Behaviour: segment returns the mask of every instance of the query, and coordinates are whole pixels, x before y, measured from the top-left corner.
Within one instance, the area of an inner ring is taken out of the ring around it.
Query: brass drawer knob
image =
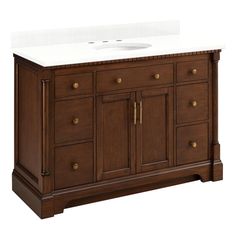
[[[192,148],[197,148],[197,142],[195,141],[190,141],[190,143],[189,143]]]
[[[121,84],[122,82],[122,78],[117,78],[116,81],[117,84]]]
[[[74,88],[72,89],[77,89],[79,87],[79,83],[75,82],[76,83],[73,83],[72,87]]]
[[[160,73],[159,75],[158,73],[154,75],[154,78],[157,80],[161,79],[160,78]]]
[[[79,118],[74,118],[72,121],[73,124],[76,125],[79,123]]]
[[[77,163],[72,163],[72,169],[74,170],[78,170],[79,166],[79,164]]]
[[[193,107],[197,107],[198,104],[196,100],[192,100],[194,101],[191,101],[191,106]]]
[[[197,69],[195,67],[193,70],[192,68],[192,73],[193,75],[197,74]]]

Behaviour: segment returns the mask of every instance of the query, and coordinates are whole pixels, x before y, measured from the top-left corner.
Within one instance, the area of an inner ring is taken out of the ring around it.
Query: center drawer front
[[[94,173],[93,150],[93,143],[82,143],[84,144],[79,144],[56,148],[55,153],[55,188],[57,189],[75,186],[78,185],[85,184],[93,182]]]
[[[56,102],[55,109],[55,142],[58,143],[74,141],[92,138],[93,134],[93,98],[83,98],[85,99],[80,99],[68,101],[64,101]]]
[[[177,86],[177,123],[193,122],[194,121],[204,120],[208,119],[208,84],[206,83],[203,83],[199,84],[181,86]]]
[[[130,88],[146,86],[151,86],[163,84],[168,84],[173,82],[173,64],[166,64],[162,65],[157,65],[142,67],[135,68],[119,69],[105,71],[101,71],[97,73],[97,91],[100,92],[116,90]]]

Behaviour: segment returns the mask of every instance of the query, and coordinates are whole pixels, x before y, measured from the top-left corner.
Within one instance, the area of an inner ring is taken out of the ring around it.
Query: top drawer
[[[183,62],[177,63],[177,82],[181,82],[199,80],[207,80],[208,78],[208,61],[206,60],[199,60],[195,61]]]
[[[56,76],[55,81],[55,94],[56,98],[60,98],[70,96],[80,95],[89,94],[93,92],[93,82],[92,77],[93,79],[92,73],[85,73],[81,74],[75,74],[59,76]]]
[[[165,64],[163,65],[157,65],[141,67],[136,68],[118,69],[105,71],[101,71],[97,73],[97,91],[100,92],[106,91],[123,89],[130,88],[145,86],[150,86],[164,84],[173,83],[173,64]]]

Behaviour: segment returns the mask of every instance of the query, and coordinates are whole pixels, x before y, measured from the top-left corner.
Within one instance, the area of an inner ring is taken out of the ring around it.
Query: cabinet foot
[[[214,144],[213,149],[213,156],[212,173],[212,181],[218,181],[223,179],[223,165],[220,159],[220,144],[218,143],[216,144]]]
[[[53,217],[55,213],[54,212],[54,201],[52,196],[44,196],[46,197],[41,196],[39,192],[35,189],[21,177],[15,172],[13,172],[12,177],[12,190],[30,207],[41,219],[46,218]]]
[[[212,181],[218,181],[223,179],[223,165],[221,161],[219,159],[218,161],[214,161],[212,168]]]

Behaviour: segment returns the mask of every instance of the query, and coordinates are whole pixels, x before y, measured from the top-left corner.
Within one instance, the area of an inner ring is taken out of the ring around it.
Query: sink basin
[[[107,43],[102,45],[96,46],[93,48],[96,50],[112,50],[110,51],[119,50],[135,50],[144,49],[148,48],[152,46],[151,44],[143,43]]]

